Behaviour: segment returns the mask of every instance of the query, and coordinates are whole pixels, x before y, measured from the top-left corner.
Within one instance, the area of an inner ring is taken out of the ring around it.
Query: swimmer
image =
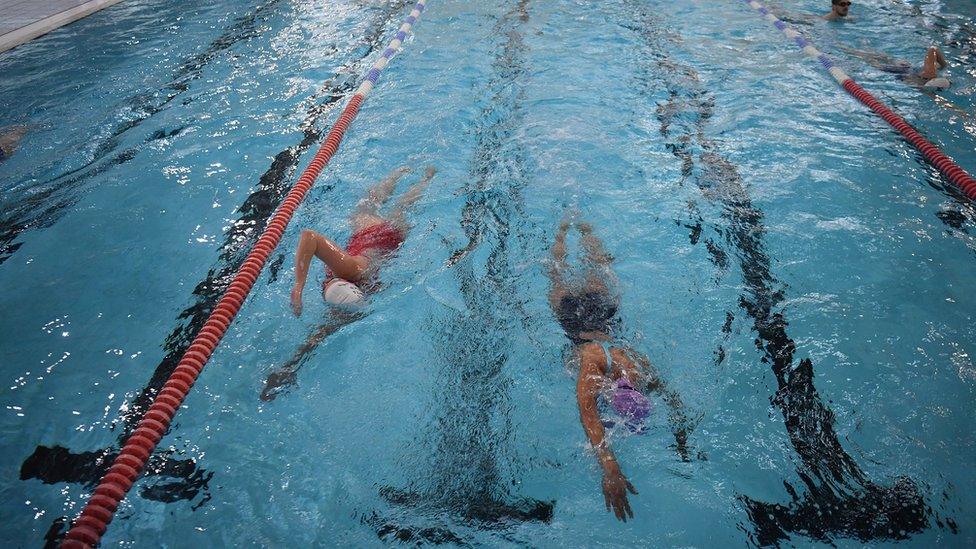
[[[607,510],[612,511],[620,521],[634,517],[626,493],[638,494],[623,473],[609,444],[606,428],[617,424],[629,431],[639,433],[644,431],[643,422],[650,413],[652,405],[646,395],[658,393],[669,407],[677,451],[682,460],[688,461],[687,436],[689,425],[679,396],[667,387],[647,358],[619,340],[620,319],[618,315],[619,301],[614,288],[616,279],[611,269],[611,259],[588,223],[576,223],[585,257],[582,280],[567,281],[566,236],[571,224],[567,219],[560,224],[552,250],[552,263],[548,273],[551,283],[549,301],[553,312],[573,346],[571,363],[574,367],[578,363],[577,399],[582,425],[603,470],[602,486]],[[610,415],[616,416],[617,421],[605,423],[601,416],[601,407]]]
[[[410,169],[403,167],[396,170],[369,191],[367,197],[360,201],[350,220],[353,231],[345,250],[326,237],[308,228],[302,231],[296,255],[295,266],[296,279],[291,294],[291,306],[295,316],[300,316],[302,311],[302,294],[306,281],[312,257],[320,259],[328,268],[328,276],[323,285],[323,297],[330,303],[337,305],[349,305],[362,301],[362,288],[376,272],[381,260],[397,249],[404,240],[409,229],[405,216],[407,211],[422,195],[436,172],[434,168],[428,167],[423,178],[406,192],[398,201],[387,219],[380,216],[379,210],[391,196],[397,182]]]
[[[895,58],[883,53],[847,48],[840,48],[845,52],[860,58],[875,68],[895,75],[904,82],[914,86],[935,89],[946,89],[951,85],[948,79],[940,76],[939,71],[946,68],[948,64],[942,52],[938,47],[932,46],[927,51],[921,67],[913,67],[909,62]]]
[[[831,12],[823,16],[823,19],[830,21],[838,21],[846,19],[852,2],[849,0],[831,0]]]
[[[18,147],[20,142],[29,128],[25,125],[15,125],[0,129],[0,162],[4,161],[12,155]]]
[[[295,281],[290,298],[292,310],[297,317],[302,313],[302,295],[307,279],[312,258],[317,257],[326,265],[327,276],[322,287],[323,298],[333,306],[329,321],[319,327],[297,351],[289,361],[269,376],[261,395],[261,400],[272,400],[283,387],[294,383],[297,371],[308,354],[328,336],[364,315],[365,295],[377,288],[375,276],[382,261],[398,248],[410,230],[405,213],[419,200],[437,171],[429,166],[423,177],[398,199],[388,217],[381,217],[379,210],[391,196],[398,181],[410,170],[402,166],[369,190],[367,196],[360,202],[349,220],[354,232],[344,250],[327,237],[308,229],[302,231],[295,259]]]

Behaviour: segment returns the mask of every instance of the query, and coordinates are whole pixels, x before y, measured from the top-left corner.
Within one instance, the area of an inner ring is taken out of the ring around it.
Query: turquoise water
[[[104,546],[163,544],[173,547],[409,544],[571,546],[867,545],[976,543],[972,421],[976,418],[972,276],[975,212],[882,121],[855,102],[769,24],[739,2],[613,0],[603,3],[522,0],[471,2],[433,1],[361,111],[340,150],[298,213],[244,307],[106,534]],[[84,504],[105,462],[174,364],[267,218],[410,7],[399,2],[129,0],[0,56],[0,123],[31,126],[17,153],[0,166],[0,284],[4,289],[0,334],[3,537],[22,547],[52,541]],[[580,427],[566,340],[547,305],[546,259],[558,221],[567,210],[592,223],[612,255],[620,285],[624,339],[649,357],[696,418],[690,462],[679,460],[660,401],[646,435],[613,438],[621,468],[641,494],[630,497],[635,519],[622,525],[605,511],[598,468]],[[809,38],[970,171],[975,169],[976,14],[969,2],[872,2],[856,3],[850,23],[797,25]],[[415,167],[405,186],[431,164],[440,171],[413,214],[411,235],[385,269],[367,316],[330,336],[298,370],[296,384],[268,403],[259,398],[264,382],[329,314],[310,289],[301,319],[288,310],[292,256],[301,227],[348,238],[347,215],[367,187],[403,163]],[[955,87],[940,98],[925,95],[837,50],[842,43],[911,59],[933,41],[944,45]],[[821,13],[822,2],[770,3],[779,14]]]

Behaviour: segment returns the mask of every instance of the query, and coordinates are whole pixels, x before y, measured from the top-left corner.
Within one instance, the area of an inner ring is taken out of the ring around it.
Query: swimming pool
[[[602,3],[515,1],[434,2],[350,129],[344,144],[304,203],[240,313],[106,535],[106,546],[161,542],[171,546],[428,543],[553,546],[559,545],[890,544],[973,544],[974,369],[971,318],[974,213],[910,147],[740,3],[619,1]],[[21,546],[44,543],[81,509],[100,473],[98,458],[110,457],[203,320],[265,221],[409,8],[405,2],[342,2],[129,0],[0,57],[2,122],[32,125],[19,151],[0,166],[3,196],[0,281],[4,289],[0,353],[3,375],[3,534]],[[598,471],[579,424],[573,375],[562,365],[567,343],[546,302],[545,264],[558,221],[567,209],[591,222],[615,259],[627,341],[650,357],[697,418],[691,462],[677,459],[662,407],[657,405],[649,434],[613,439],[622,467],[640,494],[630,498],[636,519],[620,525],[603,508]],[[269,403],[258,399],[265,380],[323,319],[326,306],[309,294],[300,320],[288,310],[293,246],[302,226],[347,238],[346,216],[366,187],[402,163],[440,170],[413,216],[414,230],[384,274],[368,316],[331,336],[299,371],[296,385]],[[856,24],[797,27],[970,171],[976,164],[973,120],[838,52],[840,42],[910,58],[933,40],[944,43],[956,86],[942,98],[973,113],[973,8],[961,2],[855,4]],[[773,10],[820,13],[822,4],[806,1]],[[896,512],[890,525],[872,505]]]

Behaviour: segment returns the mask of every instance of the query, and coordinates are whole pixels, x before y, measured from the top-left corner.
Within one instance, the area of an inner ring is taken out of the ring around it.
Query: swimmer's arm
[[[325,339],[337,331],[348,323],[348,321],[332,321],[332,322],[321,325],[316,330],[298,349],[291,359],[283,366],[283,369],[291,368],[297,365],[313,350]]]
[[[597,409],[597,397],[604,381],[603,366],[594,360],[587,360],[583,358],[577,389],[578,404],[582,423],[588,439],[596,451],[599,463],[603,471],[602,488],[607,510],[612,511],[619,520],[624,521],[634,516],[627,497],[627,493],[637,494],[636,490],[623,474],[606,438],[606,434]]]
[[[690,429],[690,422],[684,412],[684,406],[678,394],[667,388],[662,383],[660,391],[665,402],[671,409],[669,415],[669,422],[671,423],[676,445],[676,452],[683,461],[690,461],[690,455],[688,447],[688,432]]]
[[[600,464],[603,469],[616,464],[616,459],[605,437],[605,429],[600,419],[597,404],[597,399],[603,382],[605,378],[598,364],[583,359],[577,385],[577,398],[581,422],[588,439],[595,450]]]
[[[653,370],[646,356],[640,355],[637,358],[642,368],[650,378],[648,386],[651,391],[658,392],[670,409],[669,418],[676,444],[675,449],[682,461],[690,461],[690,455],[688,447],[688,432],[691,428],[691,423],[685,413],[685,408],[679,395],[668,387],[663,379],[655,375]]]
[[[941,96],[929,90],[923,90],[923,92],[934,100],[936,104],[945,109],[950,110],[967,120],[972,120],[973,116],[969,112]]]
[[[331,269],[337,276],[355,281],[365,267],[330,239],[314,231],[305,229],[301,234],[295,260],[295,281],[291,294],[291,306],[296,316],[300,316],[302,309],[302,292],[306,283],[312,257],[317,257]]]
[[[325,339],[360,316],[350,316],[348,317],[335,317],[328,322],[318,327],[296,351],[294,355],[283,365],[269,375],[261,395],[261,400],[272,400],[277,390],[295,382],[295,375],[308,355]]]
[[[296,251],[295,264],[295,280],[291,294],[291,304],[293,311],[296,316],[300,316],[302,310],[301,295],[306,283],[311,261],[316,248],[315,238],[317,235],[313,231],[307,230],[303,230],[301,234],[298,247]]]

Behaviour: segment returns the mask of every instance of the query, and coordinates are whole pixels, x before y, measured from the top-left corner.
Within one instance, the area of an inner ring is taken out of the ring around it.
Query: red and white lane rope
[[[278,244],[291,218],[325,166],[336,152],[347,129],[357,114],[361,105],[377,81],[381,72],[398,50],[425,7],[426,0],[418,0],[387,48],[366,74],[363,81],[346,106],[324,142],[276,212],[204,325],[134,431],[126,441],[118,456],[100,481],[93,494],[67,534],[61,547],[75,549],[95,546],[99,543],[119,504],[143,470],[148,459],[163,436],[180,406],[243,304],[269,256]]]
[[[937,147],[925,138],[901,117],[858,84],[842,70],[825,54],[816,49],[810,42],[791,26],[779,19],[757,0],[743,0],[751,7],[763,16],[785,35],[794,41],[805,54],[818,60],[825,70],[851,95],[867,106],[887,122],[921,153],[924,158],[972,200],[976,200],[976,180]]]

